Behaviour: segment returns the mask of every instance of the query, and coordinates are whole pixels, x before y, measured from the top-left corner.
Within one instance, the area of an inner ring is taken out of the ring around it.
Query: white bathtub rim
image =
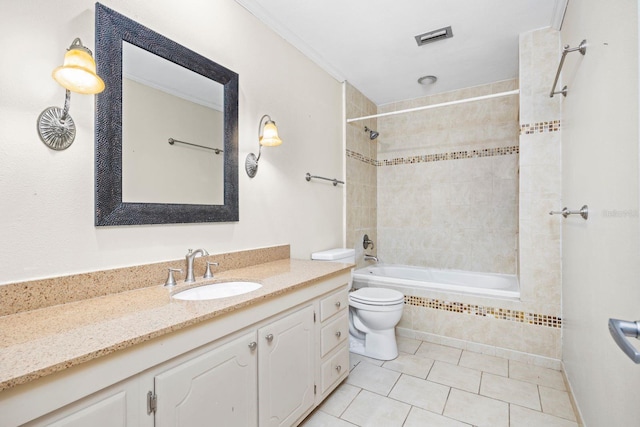
[[[430,289],[418,289],[414,286],[408,286],[388,284],[367,284],[354,282],[352,289],[356,289],[363,286],[380,287],[384,287],[397,290],[401,292],[406,296],[410,296],[446,302],[452,302],[482,306],[487,307],[497,307],[514,310],[525,310],[526,306],[525,302],[518,298],[503,297],[474,294]]]
[[[492,276],[502,278],[516,279],[517,291],[509,290],[477,288],[452,284],[443,284],[432,282],[421,282],[416,280],[395,278],[383,276],[376,276],[364,273],[370,268],[376,266],[368,266],[353,271],[353,289],[364,286],[381,287],[391,287],[399,290],[406,295],[415,296],[429,296],[428,294],[433,293],[450,297],[443,299],[450,299],[451,295],[456,295],[464,297],[468,296],[517,302],[521,301],[521,295],[518,281],[516,276],[494,273],[476,273],[486,276]],[[420,267],[396,264],[386,264],[388,266],[415,269],[420,269]],[[462,273],[467,275],[473,272],[459,270],[437,269],[451,273]],[[421,286],[416,284],[424,283],[428,286]],[[378,267],[384,267],[385,264],[379,264]]]

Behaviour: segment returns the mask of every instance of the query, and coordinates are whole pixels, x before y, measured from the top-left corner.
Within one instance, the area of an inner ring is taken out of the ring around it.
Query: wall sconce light
[[[275,122],[271,120],[270,115],[265,115],[260,119],[259,126],[259,153],[257,158],[254,153],[249,153],[246,158],[245,167],[246,172],[250,178],[255,177],[258,168],[258,164],[261,154],[261,146],[269,146],[273,147],[282,144],[282,140],[278,137],[278,131]],[[265,118],[267,119],[263,127],[262,123]]]
[[[74,140],[76,131],[75,123],[69,114],[71,91],[83,94],[96,94],[102,92],[106,86],[103,81],[96,73],[96,64],[90,50],[82,45],[81,39],[75,38],[65,55],[63,65],[53,70],[52,77],[66,89],[65,103],[63,109],[56,107],[49,107],[40,114],[37,125],[39,135],[42,142],[50,148],[56,150],[63,150],[69,147]]]

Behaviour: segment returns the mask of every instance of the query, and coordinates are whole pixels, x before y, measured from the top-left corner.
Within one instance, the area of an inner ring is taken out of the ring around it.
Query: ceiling
[[[521,33],[545,27],[560,28],[567,0],[235,0],[338,80],[349,82],[377,105],[379,105],[518,77],[518,37]],[[453,37],[418,47],[414,36],[448,26],[452,27]],[[435,75],[438,79],[436,83],[429,85],[419,85],[417,79],[426,75]]]

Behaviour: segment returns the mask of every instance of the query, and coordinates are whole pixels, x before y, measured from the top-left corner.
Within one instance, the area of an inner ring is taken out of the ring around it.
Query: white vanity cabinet
[[[309,305],[258,330],[259,414],[259,427],[290,427],[315,404],[314,386],[316,356],[314,351],[315,335],[313,305]]]
[[[348,375],[348,308],[347,293],[350,276],[348,272],[305,287],[129,348],[4,392],[0,396],[0,426],[113,427],[217,426],[232,427],[289,427],[297,425]]]
[[[25,427],[39,427],[43,426],[60,427],[136,427],[144,425],[144,419],[141,419],[141,413],[138,408],[141,401],[140,396],[141,392],[138,378],[132,378],[106,388],[64,407],[36,420],[21,425]],[[0,412],[0,427],[17,425],[9,420],[7,423]],[[33,402],[32,411],[38,411],[38,402]],[[57,393],[64,393],[63,388]]]
[[[257,355],[256,332],[250,332],[230,342],[171,368],[154,377],[154,389],[149,399],[150,404],[149,413],[155,408],[155,427],[191,427],[216,425],[225,426],[255,426],[257,419]]]
[[[290,427],[315,404],[314,387],[314,307],[310,304],[239,337],[230,342],[184,362],[154,376],[154,389],[151,400],[155,409],[155,427],[192,427],[217,425],[226,427],[279,426]]]
[[[132,427],[140,425],[137,411],[135,409],[138,389],[136,381],[128,381],[124,383],[110,387],[65,408],[43,419],[22,425],[28,427],[45,426],[58,427]],[[0,425],[4,425],[1,420]]]
[[[317,403],[322,402],[348,374],[349,362],[348,336],[349,332],[348,313],[348,288],[344,287],[326,296],[321,298],[319,302],[320,317],[319,334],[319,346],[317,367],[319,368],[317,390]]]

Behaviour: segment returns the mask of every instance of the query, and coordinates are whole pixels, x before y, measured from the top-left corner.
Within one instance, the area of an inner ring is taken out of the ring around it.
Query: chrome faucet
[[[202,256],[207,256],[209,255],[207,251],[203,249],[197,249],[194,251],[190,249],[186,256],[187,267],[186,272],[185,283],[191,283],[195,282],[195,278],[193,268],[194,259],[198,253]]]
[[[364,260],[367,261],[375,261],[376,263],[380,261],[379,260],[376,256],[367,254],[364,254]]]

